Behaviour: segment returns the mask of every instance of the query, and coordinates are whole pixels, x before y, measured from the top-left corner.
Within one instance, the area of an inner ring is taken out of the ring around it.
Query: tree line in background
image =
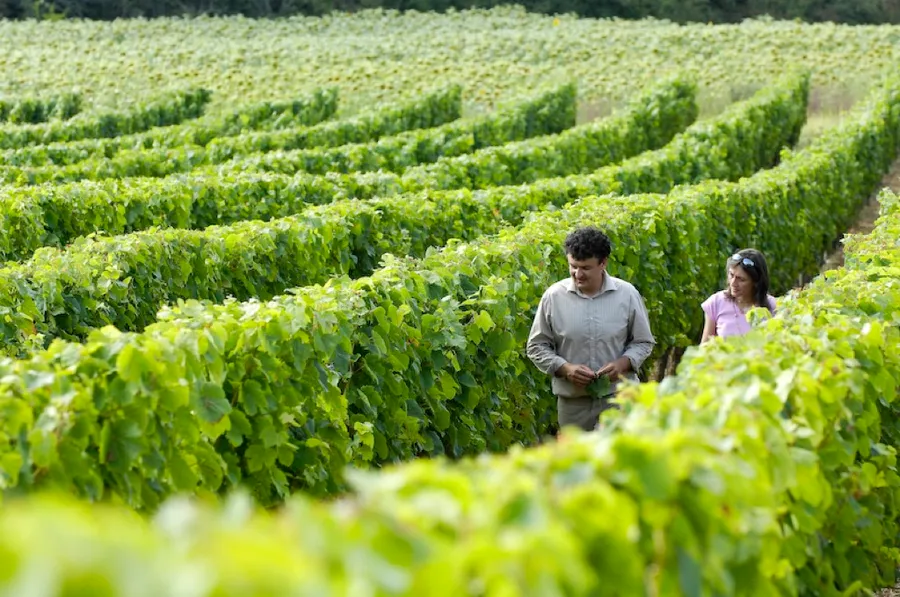
[[[852,24],[900,22],[900,0],[514,0],[530,11],[545,13],[574,13],[587,17],[617,17],[635,19],[651,16],[681,22],[738,22],[745,18],[766,15],[779,19],[800,19],[813,22],[832,21]],[[0,17],[16,19],[27,18],[80,18],[106,20],[123,17],[151,17],[208,14],[218,15],[241,14],[250,17],[269,17],[299,14],[320,15],[333,11],[353,11],[370,8],[430,11],[443,11],[448,9],[487,8],[503,4],[509,4],[511,0],[0,0]]]

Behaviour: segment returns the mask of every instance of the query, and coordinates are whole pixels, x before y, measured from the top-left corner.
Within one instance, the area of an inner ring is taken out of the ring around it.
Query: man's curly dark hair
[[[598,229],[592,226],[578,228],[572,232],[566,237],[564,245],[565,249],[567,255],[571,255],[575,260],[582,261],[595,257],[601,262],[611,254],[611,244],[609,238],[602,232]]]

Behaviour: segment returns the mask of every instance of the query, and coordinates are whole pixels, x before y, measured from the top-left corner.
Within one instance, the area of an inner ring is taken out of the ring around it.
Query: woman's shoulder
[[[719,302],[723,301],[728,300],[728,296],[726,290],[721,290],[715,293],[714,293],[707,298],[705,302]]]
[[[776,308],[776,299],[773,295],[769,294],[768,296],[767,294],[767,303],[771,311],[774,313],[774,312]]]
[[[716,307],[721,304],[728,299],[726,291],[722,290],[715,293],[709,296],[701,305],[704,309],[712,306]]]

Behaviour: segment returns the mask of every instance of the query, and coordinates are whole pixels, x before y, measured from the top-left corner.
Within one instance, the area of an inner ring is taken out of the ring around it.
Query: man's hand
[[[595,372],[585,365],[578,365],[570,363],[566,363],[559,368],[557,375],[565,379],[579,387],[584,387],[591,383],[595,378]]]
[[[626,357],[622,357],[605,365],[596,371],[597,376],[607,375],[611,381],[615,382],[623,375],[631,369],[631,361]]]

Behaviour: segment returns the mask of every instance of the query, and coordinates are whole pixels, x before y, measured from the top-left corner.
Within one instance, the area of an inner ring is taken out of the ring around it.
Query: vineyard
[[[880,183],[900,155],[900,28],[756,21],[733,25],[675,25],[661,21],[609,22],[499,8],[442,15],[372,11],[319,18],[0,23],[0,531],[0,596],[323,596],[856,596],[895,585],[900,559],[900,199]],[[644,298],[656,343],[650,362],[658,371],[687,348],[673,376],[625,386],[597,432],[557,431],[556,398],[524,352],[532,319],[545,288],[567,275],[563,238],[586,223],[600,227],[613,241],[609,272],[634,284]],[[703,322],[700,302],[723,286],[723,259],[746,246],[765,252],[779,312],[743,336],[697,346]],[[825,258],[876,195],[881,211],[873,233],[846,237],[843,267],[821,274]]]

